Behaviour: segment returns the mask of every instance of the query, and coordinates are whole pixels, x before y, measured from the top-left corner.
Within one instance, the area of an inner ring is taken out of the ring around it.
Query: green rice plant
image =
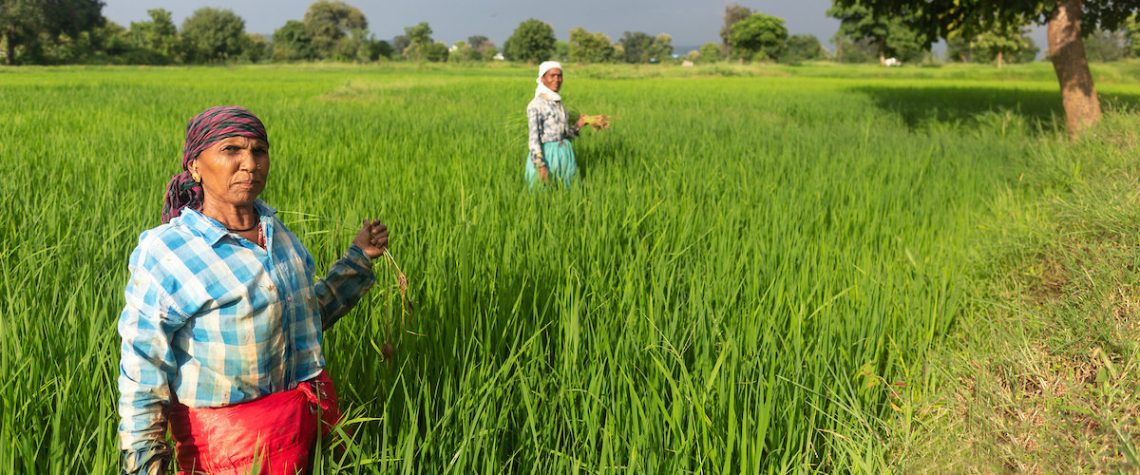
[[[628,71],[616,80],[607,68],[568,74],[564,92],[569,107],[621,117],[620,126],[598,133],[587,131],[575,144],[583,176],[569,189],[531,192],[522,181],[526,146],[522,117],[533,90],[532,71],[514,68],[272,66],[231,68],[81,68],[4,70],[0,90],[0,378],[0,473],[113,473],[118,462],[116,431],[117,319],[127,276],[126,261],[139,233],[158,224],[163,186],[177,168],[185,120],[211,104],[238,103],[260,115],[269,129],[273,169],[264,198],[306,244],[323,270],[340,256],[363,216],[379,216],[392,230],[390,249],[401,261],[375,266],[380,285],[324,338],[325,353],[343,404],[350,408],[352,437],[322,450],[321,471],[355,473],[828,472],[885,470],[890,437],[884,421],[896,417],[895,394],[927,385],[924,363],[968,303],[979,221],[990,203],[1036,163],[1037,144],[1055,134],[1048,116],[1059,109],[1048,82],[892,78],[842,79],[830,66],[737,77]],[[1023,108],[988,108],[977,98],[1004,94]],[[1133,84],[1105,88],[1126,102],[1140,94]],[[924,116],[931,102],[945,112]]]

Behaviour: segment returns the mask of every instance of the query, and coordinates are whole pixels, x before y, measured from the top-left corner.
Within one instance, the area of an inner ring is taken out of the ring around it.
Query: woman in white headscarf
[[[534,99],[528,105],[527,112],[529,131],[528,145],[529,153],[526,169],[526,180],[533,186],[536,182],[547,183],[553,180],[559,181],[568,187],[577,173],[577,163],[570,141],[578,135],[586,120],[585,114],[579,117],[576,124],[570,124],[568,115],[559,93],[563,80],[562,66],[559,62],[547,61],[540,64]]]

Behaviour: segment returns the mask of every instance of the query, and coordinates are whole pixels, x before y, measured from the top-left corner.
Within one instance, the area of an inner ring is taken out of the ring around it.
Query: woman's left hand
[[[581,115],[580,115],[577,121],[576,126],[578,129],[582,129],[586,126],[587,120],[587,115],[583,114]]]
[[[363,251],[370,259],[374,259],[383,255],[388,245],[388,230],[386,225],[377,220],[373,220],[365,219],[362,224],[362,228],[354,239],[353,243],[362,249]]]

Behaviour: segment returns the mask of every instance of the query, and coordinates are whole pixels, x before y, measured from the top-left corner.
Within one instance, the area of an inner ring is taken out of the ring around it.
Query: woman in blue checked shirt
[[[122,340],[119,378],[119,434],[124,473],[164,474],[172,452],[165,441],[168,426],[176,445],[179,473],[294,473],[307,470],[318,429],[326,431],[340,416],[321,350],[322,332],[353,307],[374,282],[371,260],[383,254],[388,242],[388,229],[378,221],[366,221],[347,251],[323,280],[315,280],[313,257],[277,217],[274,209],[258,199],[269,179],[269,140],[260,119],[239,106],[213,107],[194,117],[188,124],[181,171],[168,184],[162,225],[143,232],[129,262],[131,275],[118,328]]]
[[[580,116],[575,124],[571,125],[559,92],[564,79],[561,63],[551,61],[540,63],[534,99],[529,104],[527,109],[528,125],[528,144],[529,152],[526,168],[526,179],[532,187],[536,182],[548,183],[553,178],[568,186],[577,174],[577,164],[575,155],[570,141],[578,136],[580,129],[585,125],[586,115]]]

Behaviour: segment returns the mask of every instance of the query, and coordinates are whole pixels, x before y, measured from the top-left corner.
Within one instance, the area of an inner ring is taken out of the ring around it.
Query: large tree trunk
[[[1060,84],[1069,135],[1074,139],[1100,120],[1101,109],[1089,67],[1086,53],[1081,35],[1081,17],[1083,9],[1083,0],[1057,0],[1057,9],[1047,26],[1048,54],[1052,62]]]
[[[885,39],[880,39],[879,44],[879,57],[880,65],[882,66],[886,64],[885,50],[886,48]]]
[[[1003,53],[1002,51],[998,51],[997,56],[997,68],[1001,70],[1004,66],[1004,60]]]

